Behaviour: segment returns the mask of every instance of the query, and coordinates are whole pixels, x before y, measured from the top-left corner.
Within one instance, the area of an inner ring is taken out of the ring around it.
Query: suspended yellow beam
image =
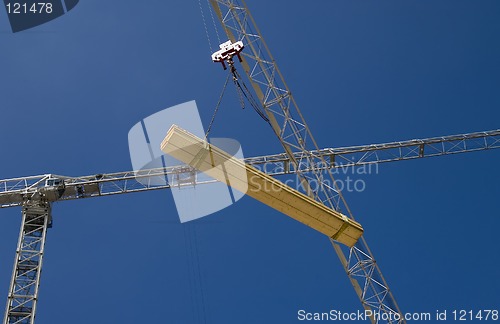
[[[225,183],[235,189],[252,197],[257,200],[334,239],[339,242],[351,247],[355,244],[362,234],[363,230],[360,224],[348,218],[344,215],[323,205],[315,200],[251,166],[177,126],[172,125],[161,145],[161,151],[221,182]]]

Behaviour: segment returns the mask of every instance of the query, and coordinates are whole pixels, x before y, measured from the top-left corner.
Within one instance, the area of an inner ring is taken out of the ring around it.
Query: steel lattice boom
[[[500,148],[500,130],[493,130],[466,134],[415,140],[339,148],[327,148],[308,152],[308,155],[316,158],[309,160],[314,163],[314,167],[304,160],[296,169],[286,154],[277,154],[246,158],[244,162],[257,168],[269,175],[277,176],[302,172],[306,172],[312,169],[329,169],[361,166],[374,163],[391,162],[493,149]],[[182,166],[177,167],[159,168],[75,177],[47,174],[43,175],[0,180],[0,208],[4,208],[20,206],[28,199],[35,200],[43,198],[47,201],[61,201],[163,189],[167,189],[172,187],[197,185],[215,182],[215,180],[202,180],[195,183],[183,182],[175,182],[175,176],[172,183],[159,184],[169,176],[174,175],[187,175],[193,170]],[[297,152],[293,155],[300,161],[303,152]],[[62,180],[59,184],[53,183],[56,179]]]
[[[391,162],[446,155],[500,148],[500,130],[487,131],[423,139],[418,139],[388,143],[336,148],[329,148],[308,152],[307,155],[314,157],[315,168],[325,169],[357,167],[369,164]],[[299,169],[295,169],[293,164],[286,153],[250,158],[246,158],[245,162],[255,166],[266,166],[265,172],[271,175],[279,175],[288,173],[305,172],[312,170],[312,166],[308,163],[299,164]],[[297,160],[303,160],[303,152],[297,152],[293,154]]]
[[[242,64],[244,70],[251,84],[275,134],[283,147],[292,167],[298,170],[297,174],[305,193],[329,207],[354,218],[333,177],[331,170],[317,167],[318,161],[321,166],[328,165],[323,155],[312,155],[311,150],[319,150],[318,146],[271,53],[244,1],[230,0],[209,0],[226,33],[232,43],[241,41],[248,50],[241,53],[244,58]],[[363,236],[355,246],[348,251],[344,251],[341,247],[331,240],[349,278],[365,310],[380,313],[392,318],[394,313],[404,318]],[[311,190],[310,181],[323,184],[316,190]],[[325,184],[325,178],[331,180],[332,186]],[[307,171],[301,170],[301,165],[307,165]],[[377,322],[375,317],[371,317],[372,322]],[[294,155],[294,151],[299,151],[298,156]]]
[[[274,132],[285,150],[284,170],[295,169],[305,193],[329,207],[345,213],[353,219],[354,218],[335,181],[328,165],[334,163],[335,159],[326,160],[323,154],[315,154],[319,149],[308,126],[250,12],[244,0],[209,0],[227,36],[232,43],[242,42],[247,50],[239,54],[244,57],[242,65],[247,76]],[[333,245],[355,290],[365,310],[385,315],[383,318],[394,318],[393,314],[398,314],[400,318],[404,318],[364,238],[361,238],[354,247],[346,251],[332,240]],[[377,161],[378,157],[368,153],[364,156],[346,160],[351,164],[368,160]],[[310,181],[323,184],[316,190],[311,190]],[[331,180],[332,186],[327,185],[323,179]],[[388,322],[406,322],[402,319]],[[378,322],[376,318],[372,317],[372,322]],[[395,156],[407,156],[400,153]],[[426,154],[424,149],[419,154]],[[335,158],[334,154],[329,157]]]
[[[295,168],[286,154],[277,154],[246,158],[245,162],[260,169],[270,175],[276,176],[301,172],[306,172],[312,169],[327,169],[363,166],[367,164],[400,161],[429,157],[470,152],[500,148],[500,130],[471,133],[441,137],[396,142],[339,148],[327,148],[308,152],[308,155],[314,157],[312,166],[305,160]],[[43,175],[0,180],[0,208],[21,206],[26,199],[38,199],[44,196],[47,201],[69,200],[152,190],[167,189],[173,186],[188,186],[193,184],[187,183],[177,183],[158,185],[159,180],[165,180],[166,176],[177,174],[183,174],[193,171],[180,166],[175,167],[150,169],[74,177],[47,174]],[[57,185],[49,185],[47,181],[52,179],[59,179],[64,180]],[[297,152],[293,155],[300,161],[303,152]],[[211,179],[195,183],[201,184],[214,182]],[[65,188],[61,193],[61,186]]]

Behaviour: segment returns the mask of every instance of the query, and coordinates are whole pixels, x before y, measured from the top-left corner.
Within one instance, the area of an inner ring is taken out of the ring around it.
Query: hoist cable
[[[201,0],[198,0],[203,23],[207,38],[210,49],[210,54],[214,53],[213,52],[213,50],[208,30],[204,13],[202,6]]]
[[[221,40],[218,31],[217,24],[216,24],[212,9],[210,3],[209,5],[209,0],[207,0],[207,5],[209,8],[210,15],[212,20],[213,24],[216,34],[218,42],[218,44],[221,44]]]
[[[232,69],[232,72],[234,77],[233,79],[238,90],[238,92],[244,96],[253,108],[259,115],[264,121],[269,122],[269,120],[266,115],[265,112],[262,111],[260,106],[253,96],[252,94],[244,82],[242,81],[243,87],[239,81],[240,77],[240,76],[236,69]]]
[[[250,96],[249,101],[251,101],[251,104],[254,109],[261,117],[261,118],[267,122],[269,122],[269,120],[266,115],[265,112],[262,111],[259,103],[257,103],[257,102],[248,88],[244,82],[242,82],[247,94]]]
[[[224,85],[218,101],[216,106],[211,120],[206,132],[205,136],[205,140],[207,139],[210,132],[212,128],[214,122],[222,100],[230,77],[231,77],[231,74],[228,74]]]
[[[233,81],[235,85],[238,96],[239,101],[242,108],[243,109],[245,109],[245,104],[244,95],[242,90],[239,86],[238,83],[238,79],[235,77],[233,77]]]

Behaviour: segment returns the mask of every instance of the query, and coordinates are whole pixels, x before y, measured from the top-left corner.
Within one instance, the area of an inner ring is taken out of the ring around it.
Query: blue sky
[[[334,309],[349,313],[361,307],[327,238],[247,197],[209,218],[183,225],[179,224],[171,193],[161,191],[57,203],[53,207],[54,228],[49,231],[37,319],[37,323],[295,323],[299,308],[318,313]],[[289,1],[248,1],[252,12],[320,147],[339,147],[495,129],[499,128],[500,40],[500,4],[496,1]],[[196,100],[204,123],[208,124],[226,75],[218,65],[213,65],[197,1],[81,1],[71,12],[47,24],[12,35],[4,10],[0,10],[0,37],[2,41],[0,84],[2,141],[0,179],[48,173],[76,176],[130,170],[127,133],[136,122],[158,111],[192,99]],[[381,165],[377,174],[363,176],[367,190],[344,195],[358,221],[365,227],[365,236],[403,312],[433,312],[438,310],[500,308],[498,268],[499,188],[499,150]],[[231,86],[212,130],[212,135],[240,140],[246,157],[282,152],[268,125],[251,109],[242,110]],[[0,210],[0,296],[6,300],[20,221],[20,208]],[[217,41],[209,19],[212,47]]]

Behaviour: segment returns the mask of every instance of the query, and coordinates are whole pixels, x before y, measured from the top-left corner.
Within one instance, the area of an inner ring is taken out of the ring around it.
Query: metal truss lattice
[[[23,213],[20,236],[16,253],[14,268],[8,297],[6,315],[5,314],[4,324],[34,324],[40,279],[44,250],[47,229],[51,224],[51,208],[50,203],[42,201],[26,201],[23,205]]]

